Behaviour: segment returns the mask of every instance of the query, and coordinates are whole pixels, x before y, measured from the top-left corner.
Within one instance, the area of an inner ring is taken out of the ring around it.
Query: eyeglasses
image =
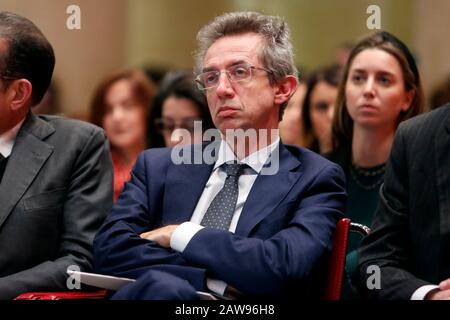
[[[193,132],[194,130],[194,122],[197,121],[201,121],[201,119],[197,118],[187,118],[183,119],[178,123],[171,119],[163,118],[159,118],[154,120],[155,125],[158,132],[162,134],[162,133],[167,132],[172,132],[176,129],[179,128],[188,130],[189,132]]]
[[[217,70],[204,72],[198,75],[195,80],[199,89],[203,91],[217,87],[219,83],[220,75],[225,72],[229,81],[234,83],[241,82],[249,82],[252,78],[252,70],[260,70],[265,71],[270,74],[273,72],[265,68],[257,67],[245,64],[239,64],[237,65],[233,65],[222,71]]]

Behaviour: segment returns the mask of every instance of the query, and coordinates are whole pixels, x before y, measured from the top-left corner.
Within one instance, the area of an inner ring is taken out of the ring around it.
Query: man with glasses
[[[55,291],[68,290],[66,269],[70,266],[87,271],[92,269],[92,243],[95,233],[112,205],[112,167],[107,143],[102,130],[89,124],[50,116],[34,116],[30,109],[41,100],[51,80],[55,59],[51,45],[37,27],[25,18],[12,13],[0,12],[0,299],[12,299],[22,293],[30,291]]]
[[[205,93],[213,122],[221,134],[215,141],[200,148],[204,155],[209,150],[215,156],[212,163],[192,164],[188,163],[174,164],[170,149],[147,150],[139,157],[132,174],[132,178],[96,237],[94,245],[97,272],[138,279],[114,293],[114,299],[198,299],[197,291],[211,291],[221,295],[248,296],[279,296],[294,293],[296,297],[318,297],[323,277],[323,262],[331,248],[333,231],[346,199],[344,177],[340,168],[317,155],[304,149],[283,145],[277,134],[278,125],[284,108],[297,87],[297,72],[294,65],[288,27],[282,19],[251,12],[236,12],[217,17],[199,32],[196,72],[198,87]],[[182,147],[187,152],[193,150],[193,157],[197,158],[199,147]],[[277,161],[276,171],[268,174],[267,167]]]

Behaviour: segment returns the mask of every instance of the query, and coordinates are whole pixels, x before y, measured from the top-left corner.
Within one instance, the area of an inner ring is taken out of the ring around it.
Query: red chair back
[[[325,287],[324,300],[339,300],[341,295],[344,273],[348,239],[351,221],[347,218],[343,218],[338,221],[335,231],[333,241],[333,246],[330,258],[328,263],[326,289]]]

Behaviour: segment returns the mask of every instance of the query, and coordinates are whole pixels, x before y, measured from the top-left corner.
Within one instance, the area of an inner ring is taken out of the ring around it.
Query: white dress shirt
[[[235,154],[226,142],[222,140],[220,145],[217,159],[210,177],[207,182],[189,223],[185,222],[179,225],[175,230],[172,235],[170,243],[171,248],[179,252],[183,252],[189,242],[196,233],[204,227],[200,225],[204,215],[215,197],[223,187],[227,176],[221,165],[227,162],[237,160]],[[273,150],[279,145],[280,141],[279,136],[274,143],[251,154],[238,162],[250,166],[244,170],[238,181],[239,191],[235,211],[230,224],[229,231],[233,233],[235,232],[244,204],[257,177]],[[227,285],[225,282],[213,279],[207,279],[207,288],[214,292],[223,295]]]
[[[431,291],[440,287],[436,285],[425,285],[420,287],[413,293],[412,297],[411,295],[411,300],[424,300],[426,295]]]
[[[15,126],[9,130],[0,135],[0,153],[6,158],[11,154],[15,141],[17,134],[21,127],[25,119],[25,118],[22,120]]]

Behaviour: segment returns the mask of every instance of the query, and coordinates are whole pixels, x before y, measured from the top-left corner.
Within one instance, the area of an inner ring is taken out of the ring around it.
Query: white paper
[[[125,285],[136,281],[134,279],[124,278],[105,275],[92,273],[83,272],[71,270],[67,270],[68,274],[74,277],[84,284],[97,287],[116,291]]]
[[[66,272],[77,279],[82,283],[88,285],[115,291],[128,284],[137,281],[129,278],[124,278],[99,274],[83,272],[71,270],[70,269]],[[197,291],[198,296],[202,300],[218,300],[215,296],[207,292]]]

